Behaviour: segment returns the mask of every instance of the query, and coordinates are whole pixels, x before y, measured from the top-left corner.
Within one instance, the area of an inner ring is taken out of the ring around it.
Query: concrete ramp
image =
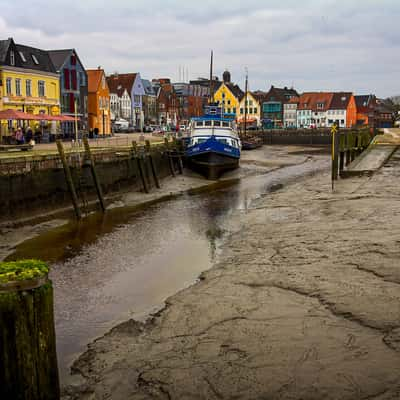
[[[358,175],[371,174],[381,168],[390,158],[400,145],[400,129],[396,129],[385,129],[383,135],[379,135],[374,138],[369,147],[354,160],[341,174],[342,177],[356,176]]]

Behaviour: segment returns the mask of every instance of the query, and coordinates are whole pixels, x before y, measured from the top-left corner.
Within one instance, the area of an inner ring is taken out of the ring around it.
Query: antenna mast
[[[244,137],[246,137],[247,126],[247,122],[248,104],[248,70],[246,66],[246,70],[245,89],[245,109],[244,128]]]
[[[209,102],[212,103],[213,103],[214,99],[213,86],[212,76],[213,70],[213,52],[211,49],[211,54],[210,71],[210,93]]]

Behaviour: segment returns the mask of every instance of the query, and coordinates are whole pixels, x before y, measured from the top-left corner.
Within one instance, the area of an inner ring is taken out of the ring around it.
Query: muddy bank
[[[396,154],[388,165],[372,177],[353,178],[338,182],[335,192],[331,193],[328,173],[308,178],[265,196],[261,196],[236,218],[239,227],[224,244],[217,263],[212,269],[202,274],[201,282],[169,298],[165,309],[146,323],[130,322],[124,323],[90,345],[89,350],[72,365],[77,382],[65,390],[65,399],[105,399],[199,398],[335,399],[363,399],[394,400],[400,397],[400,269],[399,265],[400,219],[400,196],[397,183],[400,173],[400,155]]]

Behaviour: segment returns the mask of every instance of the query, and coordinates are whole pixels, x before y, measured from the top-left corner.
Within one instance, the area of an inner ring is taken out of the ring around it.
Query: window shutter
[[[76,90],[77,88],[77,75],[76,70],[71,70],[71,82],[72,90]]]
[[[68,90],[70,89],[70,76],[69,69],[65,68],[64,71],[64,88]]]
[[[70,113],[74,113],[75,111],[75,103],[74,94],[72,93],[69,94],[70,98]]]

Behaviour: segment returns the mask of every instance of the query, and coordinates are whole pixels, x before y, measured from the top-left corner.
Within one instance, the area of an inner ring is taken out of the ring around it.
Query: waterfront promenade
[[[216,264],[212,269],[202,274],[200,282],[168,299],[165,308],[146,324],[130,321],[119,326],[89,346],[89,350],[76,361],[73,367],[76,383],[64,391],[64,399],[200,399],[240,398],[245,399],[357,399],[394,400],[400,397],[400,270],[399,266],[400,220],[400,194],[398,188],[400,173],[400,154],[398,150],[386,166],[373,175],[338,181],[331,193],[329,174],[325,173],[302,179],[255,201],[251,208],[234,217],[236,227],[226,241]]]

